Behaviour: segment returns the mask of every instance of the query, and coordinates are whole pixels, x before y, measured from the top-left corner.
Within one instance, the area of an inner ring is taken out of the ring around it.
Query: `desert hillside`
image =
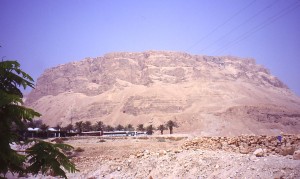
[[[43,121],[51,125],[61,124],[66,125],[72,122],[88,120],[94,122],[101,120],[106,124],[115,125],[120,124],[124,125],[131,124],[136,125],[142,123],[146,125],[152,124],[157,126],[169,120],[175,120],[179,126],[174,132],[207,135],[228,135],[253,134],[277,134],[281,131],[289,133],[300,133],[300,98],[290,91],[286,85],[274,76],[265,68],[255,63],[255,60],[228,56],[217,57],[197,55],[191,55],[186,53],[174,52],[147,51],[139,53],[111,53],[95,58],[87,58],[81,61],[61,65],[48,69],[38,78],[36,87],[28,96],[26,104],[41,113]]]

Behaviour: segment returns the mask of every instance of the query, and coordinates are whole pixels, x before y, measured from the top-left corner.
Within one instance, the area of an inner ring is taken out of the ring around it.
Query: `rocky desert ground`
[[[299,149],[300,140],[300,136],[286,136],[286,143],[278,144],[275,136],[250,136],[232,137],[228,138],[224,137],[200,137],[184,136],[180,135],[176,136],[167,136],[136,137],[120,138],[95,138],[69,140],[68,143],[85,150],[73,159],[82,173],[78,174],[70,174],[69,178],[300,178],[300,159],[293,155],[295,150]]]
[[[276,136],[266,136],[262,135],[226,137],[204,137],[178,134],[176,135],[160,135],[133,137],[76,137],[65,139],[65,143],[70,144],[75,147],[75,151],[71,155],[80,172],[67,174],[68,178],[88,178],[90,179],[103,178],[161,178],[263,178],[267,179],[272,178],[300,178],[300,135],[284,135],[281,143],[277,140]],[[38,175],[30,178],[53,178],[50,176],[46,176]]]

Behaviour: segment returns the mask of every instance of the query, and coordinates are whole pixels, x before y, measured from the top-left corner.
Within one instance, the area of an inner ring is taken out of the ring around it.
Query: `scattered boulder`
[[[284,156],[291,155],[293,155],[295,151],[295,148],[290,146],[291,147],[283,147],[281,150],[280,154]]]
[[[300,150],[296,150],[293,154],[293,159],[296,160],[300,160]]]
[[[144,150],[144,154],[147,155],[151,154],[150,153],[150,151],[148,150]]]
[[[167,151],[163,150],[160,150],[159,152],[159,156],[162,156],[167,154]]]
[[[142,157],[143,155],[144,157],[144,153],[137,153],[136,156],[138,158]]]
[[[263,149],[261,148],[257,149],[252,153],[257,157],[263,157],[265,153]]]
[[[241,147],[239,150],[240,153],[242,154],[246,154],[250,153],[250,150],[247,148]]]

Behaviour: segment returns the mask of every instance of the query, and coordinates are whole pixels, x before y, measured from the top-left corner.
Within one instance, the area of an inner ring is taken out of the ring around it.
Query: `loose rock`
[[[300,150],[298,150],[294,152],[293,157],[294,160],[300,160]]]
[[[259,148],[260,149],[256,149],[253,153],[256,157],[263,157],[265,153],[263,149]]]

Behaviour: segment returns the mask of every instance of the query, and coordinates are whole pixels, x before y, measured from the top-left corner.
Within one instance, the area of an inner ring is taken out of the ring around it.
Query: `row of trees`
[[[148,135],[149,134],[153,134],[154,129],[155,130],[159,130],[163,135],[164,130],[170,129],[169,130],[171,135],[173,133],[173,129],[174,127],[178,127],[178,124],[175,122],[171,120],[169,120],[166,124],[162,124],[157,127],[157,128],[152,125],[150,125],[146,127],[145,128],[143,124],[139,124],[137,127],[137,130],[140,131],[146,131]]]
[[[133,130],[141,131],[145,131],[150,135],[154,133],[154,130],[159,130],[163,135],[164,130],[169,129],[171,134],[173,133],[173,129],[174,127],[178,127],[177,123],[171,120],[169,120],[166,124],[162,124],[160,125],[156,128],[152,125],[144,126],[144,124],[140,124],[136,126],[136,128],[131,124],[124,126],[120,124],[114,127],[110,125],[106,125],[101,121],[99,121],[94,124],[93,124],[89,121],[84,121],[86,122],[80,121],[75,123],[75,127],[71,124],[70,124],[65,127],[61,129],[67,131],[68,131],[76,129],[79,133],[83,132],[92,131],[115,131],[113,130],[122,131],[135,131]]]
[[[145,132],[150,135],[154,133],[155,130],[159,130],[163,135],[165,129],[166,130],[169,129],[171,135],[173,132],[174,127],[178,127],[177,123],[171,120],[169,120],[166,124],[162,124],[157,127],[155,127],[152,125],[144,126],[144,124],[138,124],[135,129],[135,127],[131,124],[124,126],[120,124],[116,126],[106,125],[101,121],[99,121],[94,124],[93,124],[89,121],[84,121],[86,122],[80,121],[75,123],[75,125],[70,124],[64,127],[59,126],[58,124],[55,128],[58,130],[69,132],[75,130],[80,133],[84,132],[93,131],[136,131],[134,130]],[[40,120],[33,120],[35,121],[30,121],[26,123],[25,124],[26,127],[36,128],[40,128],[43,132],[46,132],[49,127],[49,126],[45,124]]]

